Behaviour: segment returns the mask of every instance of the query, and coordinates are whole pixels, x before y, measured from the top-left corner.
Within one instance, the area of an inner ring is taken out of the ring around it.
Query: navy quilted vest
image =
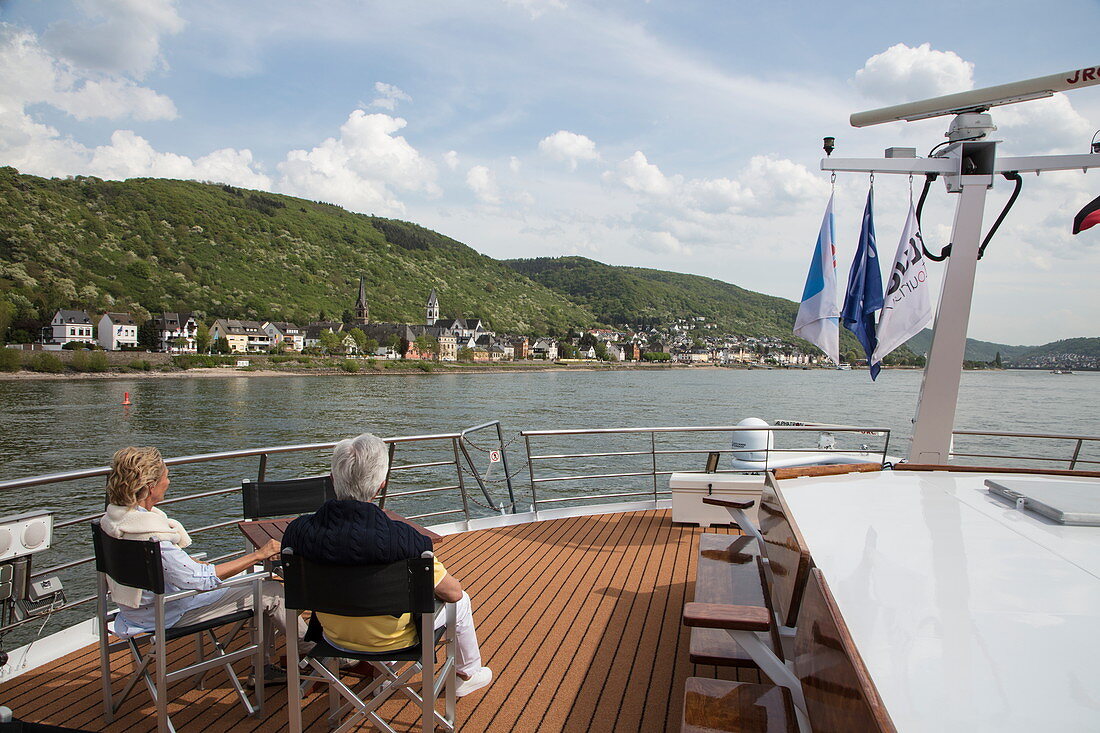
[[[316,513],[299,517],[291,522],[283,537],[282,546],[292,548],[296,554],[314,561],[343,565],[386,564],[406,559],[412,559],[433,548],[431,540],[408,525],[391,519],[374,503],[338,499],[325,502]]]

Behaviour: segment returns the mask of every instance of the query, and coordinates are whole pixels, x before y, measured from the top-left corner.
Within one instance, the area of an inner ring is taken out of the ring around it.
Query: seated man
[[[385,485],[389,466],[388,450],[384,442],[372,434],[365,434],[342,441],[335,446],[331,464],[336,499],[328,501],[315,513],[297,518],[287,528],[282,543],[298,555],[317,562],[348,565],[385,564],[420,557],[423,552],[432,550],[432,541],[407,524],[390,519],[372,500]],[[412,615],[352,617],[318,613],[326,638],[335,647],[352,651],[378,652],[404,648],[416,644],[417,634]],[[470,600],[457,579],[448,574],[437,558],[434,567],[436,597],[445,602],[455,602],[457,614],[455,633],[456,645],[457,695],[461,697],[490,684],[492,671],[483,666],[473,623]],[[441,626],[446,619],[440,618],[436,623]]]

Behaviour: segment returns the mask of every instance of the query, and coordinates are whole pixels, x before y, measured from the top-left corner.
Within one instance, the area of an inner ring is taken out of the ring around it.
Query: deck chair
[[[809,575],[800,609],[790,666],[784,675],[770,676],[778,684],[757,684],[691,677],[686,684],[682,732],[689,733],[724,731],[759,733],[774,731],[812,733],[895,733],[895,728],[854,644],[833,597],[820,570],[812,568]],[[714,627],[725,628],[736,636],[771,622],[766,616],[753,620],[753,609],[726,605],[724,613],[709,613],[707,623]],[[693,610],[685,615],[700,620],[699,614]]]
[[[243,514],[246,520],[303,514],[316,511],[325,501],[336,498],[330,475],[283,480],[261,481],[242,480]]]
[[[456,604],[439,602],[434,598],[433,554],[427,551],[419,558],[386,565],[340,566],[314,562],[294,555],[293,548],[283,548],[282,558],[287,619],[292,619],[302,610],[350,616],[414,614],[418,628],[418,644],[404,649],[378,653],[354,652],[336,648],[325,639],[315,612],[305,639],[316,645],[300,660],[297,639],[287,638],[290,731],[302,732],[301,689],[303,680],[327,683],[329,690],[329,724],[334,727],[347,711],[352,713],[336,730],[351,730],[366,718],[379,729],[392,733],[393,728],[378,715],[379,707],[398,691],[421,707],[423,731],[455,731],[456,681],[454,628],[456,617]],[[337,660],[342,658],[369,662],[377,673],[373,679],[363,680],[358,691],[341,681]],[[445,715],[438,714],[434,703],[442,691],[445,695]],[[445,662],[436,666],[436,649],[444,640]],[[439,613],[446,613],[446,626],[434,629]],[[420,682],[410,682],[419,672]],[[310,673],[300,674],[303,665]]]
[[[97,617],[105,720],[113,723],[115,714],[139,681],[144,681],[156,705],[158,730],[175,732],[167,710],[168,686],[180,679],[200,675],[219,667],[224,669],[234,690],[250,715],[261,715],[264,702],[264,677],[263,614],[248,610],[233,612],[217,618],[185,626],[165,627],[165,606],[167,602],[207,592],[191,590],[166,594],[159,542],[116,539],[106,534],[96,519],[91,524],[97,574]],[[108,575],[118,583],[154,593],[156,627],[153,632],[133,635],[111,645],[108,637],[114,633],[110,625],[118,613],[108,610]],[[117,701],[113,701],[110,657],[111,651],[125,645],[132,657],[134,671]],[[165,649],[168,642],[194,635],[199,659],[191,665],[168,671]],[[231,664],[251,657],[255,683],[255,700],[250,700],[236,676]],[[252,573],[223,582],[220,587],[251,583],[254,589],[253,609],[262,609],[261,582],[269,573]],[[229,653],[225,648],[250,621],[250,644]],[[207,655],[202,641],[205,636],[213,643],[212,653]],[[231,626],[228,634],[219,638],[214,630]]]

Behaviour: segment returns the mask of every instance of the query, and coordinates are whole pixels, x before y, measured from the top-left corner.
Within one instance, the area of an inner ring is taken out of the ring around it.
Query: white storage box
[[[734,501],[753,501],[757,503],[745,512],[753,522],[757,523],[757,511],[764,479],[764,475],[709,473],[672,473],[669,483],[672,496],[672,521],[695,524],[706,528],[713,524],[726,525],[733,523],[728,509],[721,507],[703,504],[702,499],[707,496]]]

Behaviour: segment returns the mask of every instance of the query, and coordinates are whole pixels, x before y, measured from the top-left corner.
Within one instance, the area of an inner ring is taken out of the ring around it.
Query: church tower
[[[360,280],[358,297],[355,306],[355,323],[361,325],[369,324],[369,308],[367,304],[365,286],[365,278],[361,277]]]
[[[430,326],[434,325],[440,319],[439,310],[439,303],[436,291],[433,287],[426,305],[426,325]]]

